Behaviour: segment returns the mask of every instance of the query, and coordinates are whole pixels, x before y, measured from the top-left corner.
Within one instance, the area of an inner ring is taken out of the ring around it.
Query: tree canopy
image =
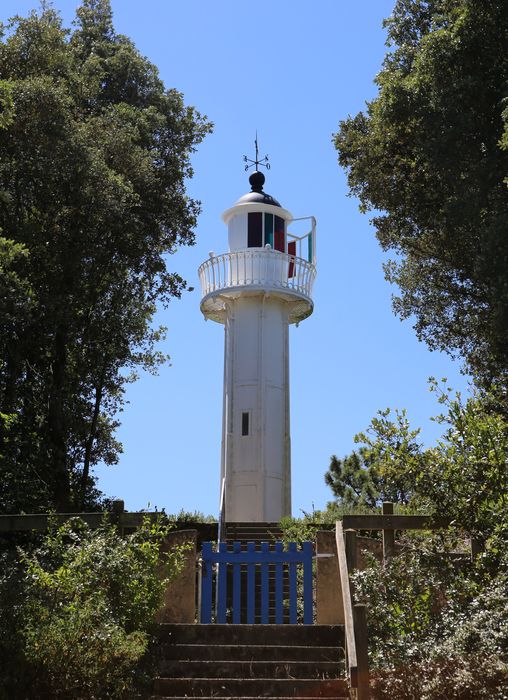
[[[477,391],[465,401],[459,393],[455,394],[446,384],[431,379],[430,386],[443,410],[432,419],[443,426],[443,434],[432,447],[425,448],[419,439],[420,429],[412,429],[404,411],[395,411],[395,418],[389,410],[379,411],[366,430],[354,437],[360,448],[340,461],[333,455],[325,480],[332,490],[340,505],[375,509],[385,500],[420,511],[449,517],[459,526],[481,539],[492,537],[497,532],[506,534],[508,523],[508,419],[496,409],[498,398],[489,392]]]
[[[154,372],[163,358],[155,345],[165,330],[151,326],[157,302],[166,304],[185,289],[185,280],[167,268],[168,255],[182,245],[192,245],[199,203],[186,195],[185,179],[193,176],[189,156],[211,127],[206,118],[184,103],[182,94],[165,88],[154,65],[141,56],[129,38],[115,33],[109,0],[82,0],[72,31],[63,27],[59,15],[48,4],[26,18],[16,17],[3,27],[0,45],[0,500],[1,511],[89,507],[94,498],[92,466],[98,462],[114,463],[122,446],[113,437],[124,388],[136,367]]]
[[[385,266],[387,279],[398,285],[400,292],[393,300],[394,310],[402,319],[413,318],[418,336],[432,348],[462,354],[470,371],[487,383],[508,379],[508,152],[508,14],[503,0],[484,3],[473,0],[397,0],[392,16],[386,22],[389,50],[375,82],[379,88],[378,96],[366,105],[366,110],[341,122],[334,139],[341,165],[347,169],[350,192],[359,197],[362,211],[376,211],[373,220],[382,249],[396,254]]]

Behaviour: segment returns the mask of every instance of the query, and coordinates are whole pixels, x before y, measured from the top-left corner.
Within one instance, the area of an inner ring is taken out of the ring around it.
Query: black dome
[[[273,197],[262,190],[265,180],[265,175],[257,170],[250,175],[249,180],[252,190],[248,193],[242,196],[235,204],[254,203],[268,204],[274,206],[281,207],[281,204]]]
[[[281,205],[274,197],[262,191],[260,192],[250,192],[244,195],[238,199],[235,205],[247,203],[256,203],[269,204],[274,206],[281,207]]]

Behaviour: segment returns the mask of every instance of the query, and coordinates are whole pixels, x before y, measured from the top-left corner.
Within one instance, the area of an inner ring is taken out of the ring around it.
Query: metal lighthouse
[[[221,482],[222,517],[229,522],[276,522],[291,513],[290,416],[289,389],[289,324],[297,324],[313,312],[312,289],[316,273],[315,262],[316,237],[314,216],[296,219],[272,196],[264,192],[265,176],[259,170],[260,165],[269,166],[267,157],[259,159],[256,139],[256,158],[252,161],[243,157],[256,168],[249,179],[251,190],[223,213],[222,218],[228,229],[229,252],[217,255],[212,252],[199,269],[202,297],[200,306],[205,318],[224,324],[225,335]],[[292,234],[289,229],[297,220],[303,228],[302,235]]]

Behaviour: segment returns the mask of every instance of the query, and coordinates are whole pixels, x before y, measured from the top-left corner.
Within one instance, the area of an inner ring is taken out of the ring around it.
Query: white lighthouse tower
[[[276,522],[291,512],[289,369],[289,324],[298,323],[310,315],[313,309],[312,288],[315,276],[315,218],[296,219],[273,197],[263,191],[265,176],[258,170],[259,164],[256,141],[256,169],[250,177],[251,190],[221,216],[228,227],[229,252],[218,255],[212,253],[199,269],[202,294],[201,309],[205,317],[224,324],[225,336],[221,482],[225,509],[225,520],[229,522]],[[293,221],[307,221],[304,235],[296,236],[288,230]]]

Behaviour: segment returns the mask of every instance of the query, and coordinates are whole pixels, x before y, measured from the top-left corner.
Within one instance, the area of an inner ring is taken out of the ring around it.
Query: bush
[[[135,686],[140,662],[147,649],[150,640],[149,631],[169,577],[179,570],[182,559],[181,548],[169,554],[161,554],[161,546],[168,533],[168,527],[160,522],[151,525],[147,520],[142,528],[127,537],[120,537],[115,528],[106,521],[94,532],[78,518],[60,527],[51,529],[41,544],[30,551],[21,551],[1,583],[10,600],[10,611],[1,603],[0,617],[4,637],[8,636],[4,624],[16,622],[15,633],[10,633],[12,646],[5,644],[7,655],[0,698],[25,697],[27,687],[31,698],[59,698],[71,700],[120,697]],[[19,668],[25,669],[24,678],[19,679]]]
[[[406,552],[383,565],[372,559],[367,569],[354,575],[356,597],[368,602],[369,649],[373,695],[376,700],[474,700],[506,700],[508,696],[508,610],[506,604],[508,593],[508,577],[503,569],[487,582],[482,566],[458,569],[452,562],[436,552],[428,543],[420,543],[421,549]]]

